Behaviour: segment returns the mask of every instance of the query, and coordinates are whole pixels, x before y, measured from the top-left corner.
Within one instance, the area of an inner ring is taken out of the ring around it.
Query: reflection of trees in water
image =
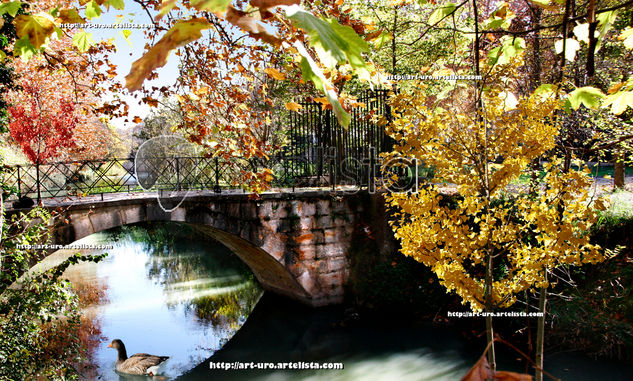
[[[78,305],[82,313],[78,320],[67,320],[60,323],[61,328],[53,331],[45,329],[43,335],[47,344],[45,352],[50,355],[62,351],[66,348],[71,347],[71,343],[79,343],[81,350],[77,353],[73,353],[70,360],[75,363],[76,368],[83,379],[98,379],[98,365],[92,360],[101,341],[105,340],[101,328],[101,322],[94,310],[100,305],[107,303],[107,284],[95,280],[87,282],[80,276],[72,271],[67,271],[64,275],[73,285],[73,292],[78,296]],[[80,266],[86,268],[95,268],[95,266]]]
[[[193,311],[198,318],[209,321],[214,326],[237,328],[239,321],[250,313],[262,292],[252,273],[245,264],[224,246],[218,242],[202,234],[189,225],[174,223],[147,223],[149,224],[124,226],[111,232],[111,239],[117,241],[128,239],[142,246],[143,250],[150,255],[146,265],[148,277],[163,286],[165,292],[168,296],[168,308],[182,302],[188,311]]]

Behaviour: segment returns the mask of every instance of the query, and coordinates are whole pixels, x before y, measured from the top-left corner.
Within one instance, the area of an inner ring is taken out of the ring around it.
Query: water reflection
[[[107,380],[131,379],[115,374],[116,351],[106,347],[111,339],[120,338],[125,342],[129,355],[141,352],[171,356],[163,368],[167,380],[194,367],[219,349],[242,325],[263,292],[248,268],[223,246],[201,235],[187,225],[174,223],[154,223],[135,226],[127,226],[89,236],[76,243],[97,245],[112,244],[115,248],[106,251],[110,255],[99,264],[85,263],[69,268],[65,275],[73,282],[82,300],[83,324],[81,338],[90,361],[79,366],[85,378]],[[57,261],[70,254],[70,251],[59,251],[52,260]],[[97,254],[102,251],[86,251],[87,254]]]

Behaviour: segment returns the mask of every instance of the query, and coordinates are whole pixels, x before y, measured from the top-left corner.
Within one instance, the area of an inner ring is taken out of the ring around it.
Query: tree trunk
[[[488,252],[486,262],[486,268],[485,303],[485,312],[491,313],[493,309],[492,295],[493,273],[493,265],[492,256],[489,249]],[[488,361],[491,369],[495,370],[496,368],[494,341],[493,320],[491,314],[485,315],[487,345],[489,345],[488,356]]]
[[[625,182],[625,174],[624,157],[623,150],[615,148],[617,149],[614,153],[614,175],[613,180],[614,184],[614,188],[624,188]]]
[[[537,327],[536,352],[536,357],[535,361],[537,366],[541,368],[536,370],[536,374],[535,381],[543,381],[543,374],[541,370],[543,369],[544,349],[545,318],[546,310],[547,292],[547,288],[541,288],[539,296],[539,311],[543,314],[538,318]],[[546,272],[545,280],[547,281],[547,274]]]

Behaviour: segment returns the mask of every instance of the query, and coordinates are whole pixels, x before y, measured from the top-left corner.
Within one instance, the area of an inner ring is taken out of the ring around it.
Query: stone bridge
[[[108,200],[81,200],[56,204],[48,202],[43,205],[50,209],[56,209],[59,213],[55,219],[52,240],[54,244],[66,245],[96,232],[124,225],[150,221],[172,221],[190,224],[228,247],[248,266],[265,289],[294,298],[313,306],[342,303],[350,271],[349,250],[358,234],[372,233],[377,242],[376,250],[383,252],[393,249],[385,216],[384,202],[381,195],[364,192],[353,193],[322,191],[308,191],[292,193],[265,193],[255,200],[247,194],[218,194],[210,193],[190,195],[171,212],[165,212],[159,204],[155,194],[119,195]],[[170,203],[175,206],[183,197],[177,198],[161,198],[163,206]]]

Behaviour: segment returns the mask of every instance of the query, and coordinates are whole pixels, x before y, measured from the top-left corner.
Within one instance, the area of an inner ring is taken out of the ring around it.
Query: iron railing
[[[36,165],[32,164],[5,167],[2,172],[4,185],[13,191],[12,199],[25,196],[36,199],[71,196],[84,196],[98,194],[154,191],[211,190],[218,193],[223,190],[240,188],[242,174],[246,171],[258,172],[268,167],[273,173],[272,186],[284,188],[353,186],[367,187],[375,173],[375,167],[378,162],[376,150],[370,149],[359,155],[341,158],[333,147],[317,147],[314,157],[301,155],[297,156],[277,155],[267,159],[234,159],[228,160],[210,157],[174,157],[154,158],[150,161],[146,160],[139,164],[132,158],[60,162]]]
[[[211,190],[216,192],[240,187],[240,174],[244,171],[257,172],[265,168],[272,170],[274,177],[272,185],[276,187],[336,186],[341,185],[370,186],[375,175],[380,153],[392,150],[393,142],[375,122],[374,117],[391,114],[387,102],[388,90],[365,91],[357,100],[365,105],[352,110],[352,120],[348,128],[342,128],[331,110],[323,108],[321,103],[303,101],[300,112],[290,112],[288,134],[289,142],[281,153],[266,159],[252,159],[205,157],[155,157],[135,163],[134,158],[93,160],[9,166],[2,171],[4,184],[13,189],[14,198],[25,196],[38,199],[52,197],[146,191]]]

